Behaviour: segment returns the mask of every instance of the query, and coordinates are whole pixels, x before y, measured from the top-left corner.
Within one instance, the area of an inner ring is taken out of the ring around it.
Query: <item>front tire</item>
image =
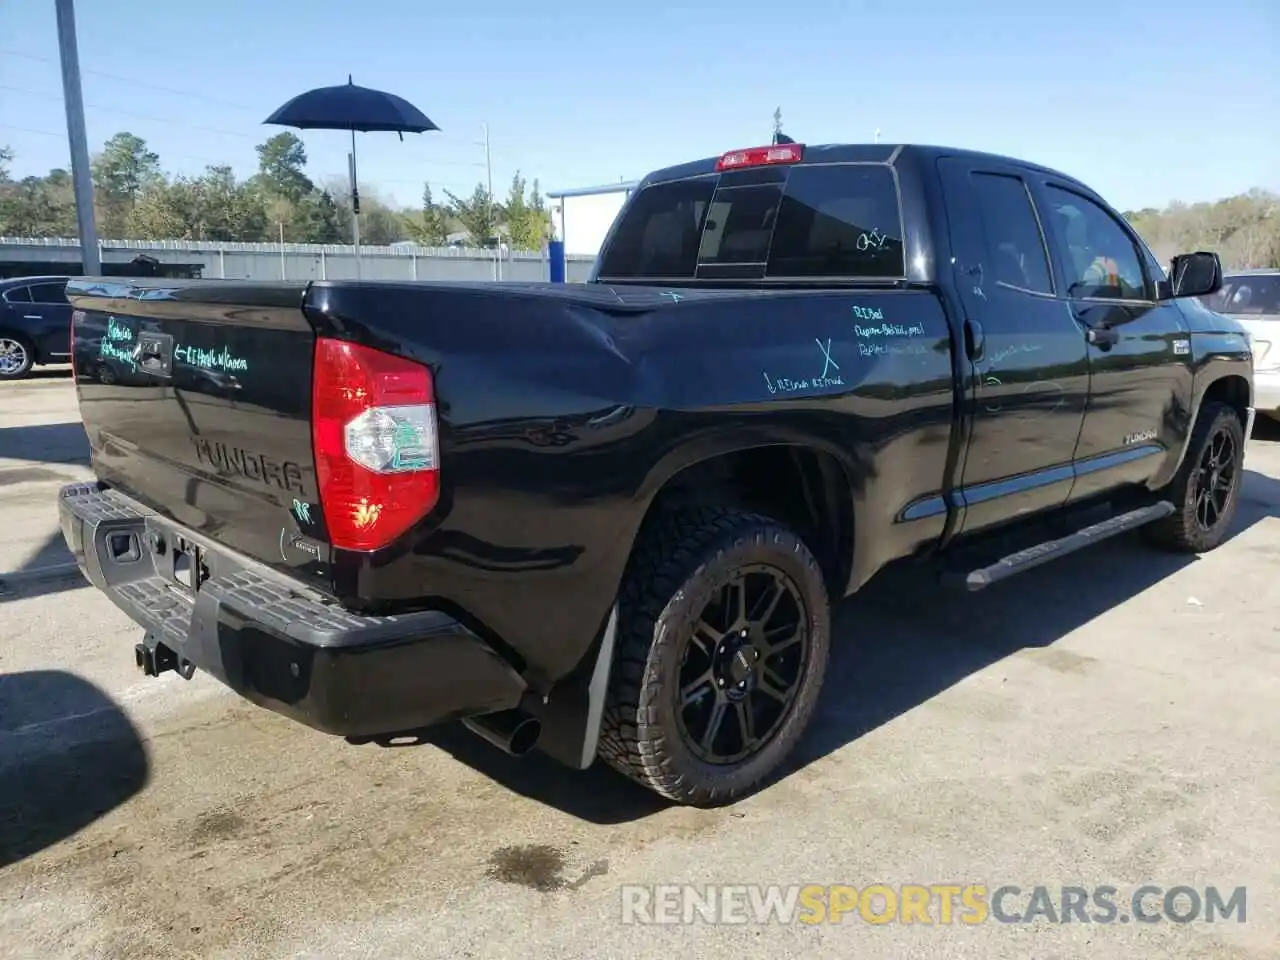
[[[1240,418],[1233,408],[1220,402],[1208,402],[1201,410],[1194,426],[1186,455],[1177,475],[1163,493],[1175,506],[1175,512],[1143,528],[1148,542],[1167,551],[1185,553],[1205,553],[1218,547],[1226,537],[1235,514],[1243,477],[1244,432]]]
[[[22,337],[10,334],[1,334],[0,339],[0,381],[19,380],[27,377],[34,363],[34,351],[30,344]]]
[[[717,508],[700,508],[663,515],[638,543],[620,593],[617,649],[600,734],[600,755],[613,768],[669,800],[700,807],[729,803],[761,787],[792,752],[812,718],[828,661],[830,620],[829,603],[821,570],[803,541],[783,525],[760,515]]]

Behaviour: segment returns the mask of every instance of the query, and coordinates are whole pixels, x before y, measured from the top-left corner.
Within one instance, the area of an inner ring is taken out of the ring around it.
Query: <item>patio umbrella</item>
[[[350,74],[347,84],[313,89],[296,96],[280,107],[265,120],[265,124],[287,126],[304,129],[350,130],[352,144],[349,162],[353,215],[353,232],[358,276],[360,261],[359,202],[358,193],[355,132],[397,132],[403,141],[404,132],[421,133],[441,129],[414,105],[395,94],[355,85]]]

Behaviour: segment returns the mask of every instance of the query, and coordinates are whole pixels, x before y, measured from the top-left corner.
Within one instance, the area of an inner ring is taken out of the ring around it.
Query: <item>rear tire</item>
[[[1205,553],[1218,547],[1226,537],[1235,514],[1243,477],[1244,432],[1241,421],[1234,408],[1219,402],[1209,402],[1204,405],[1197,418],[1183,463],[1173,481],[1162,493],[1175,507],[1174,513],[1142,528],[1147,541],[1160,549],[1182,553]]]
[[[13,334],[0,334],[0,381],[19,380],[28,376],[34,363],[34,350],[31,344],[23,337]]]
[[[616,655],[600,731],[599,753],[610,766],[662,796],[683,804],[706,807],[731,802],[759,788],[781,766],[803,735],[813,715],[828,661],[830,612],[822,571],[803,541],[783,525],[764,516],[718,508],[699,508],[662,515],[636,546],[620,594]]]

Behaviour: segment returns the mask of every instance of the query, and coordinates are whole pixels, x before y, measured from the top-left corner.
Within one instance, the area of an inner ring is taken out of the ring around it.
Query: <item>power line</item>
[[[434,188],[440,187],[452,189],[472,189],[476,184],[461,181],[441,180],[430,177],[415,179],[372,177],[367,179],[376,186],[382,184],[410,185],[420,187],[428,183]],[[58,132],[4,123],[0,123],[0,130],[7,130],[65,140],[66,136],[65,132]],[[165,157],[197,162],[209,166],[222,166],[226,164],[226,158],[215,158],[206,156],[166,152]],[[318,178],[340,178],[340,174],[334,173],[330,174],[320,173]],[[477,162],[474,166],[483,167],[483,163]]]
[[[86,106],[109,113],[114,113],[124,116],[172,126],[180,126],[226,136],[236,137],[248,141],[257,141],[257,135],[194,124],[180,120],[139,113],[99,104],[86,103]],[[413,159],[427,166],[481,169],[487,166],[485,161],[444,160],[433,157],[426,158],[414,157]],[[0,89],[48,99],[62,103],[62,96],[52,93],[0,83]],[[417,181],[401,180],[388,182],[412,183]],[[199,159],[206,160],[209,158],[195,158],[188,155],[187,159]],[[222,164],[224,160],[215,162]]]
[[[82,73],[146,87],[175,95],[193,98],[248,112],[261,112],[259,108],[250,107],[246,105],[211,97],[206,94],[164,86],[153,82],[83,67]],[[51,58],[14,50],[0,48],[0,54],[45,63],[56,62]]]
[[[142,120],[169,125],[181,126],[210,133],[252,140],[256,138],[249,134],[217,128],[125,110],[100,104],[86,102],[84,106],[103,111]],[[59,95],[0,83],[0,89],[32,96],[53,100],[61,103],[64,99]]]
[[[152,81],[99,70],[81,67],[81,73],[97,76],[136,86],[202,101],[260,115],[262,111],[261,107],[253,107],[239,103],[209,96],[208,94],[161,85]],[[42,63],[57,64],[57,59],[5,48],[0,48],[0,54],[21,58]],[[468,137],[437,131],[432,133],[432,140],[442,140],[450,143],[474,145],[476,143]],[[96,107],[94,109],[114,109]]]
[[[194,123],[184,120],[154,115],[97,103],[85,103],[95,110],[128,118],[207,132],[221,136],[234,137],[244,141],[257,141],[257,135]],[[254,113],[261,112],[256,108],[192,91],[157,84],[151,81],[95,69],[81,68],[81,72],[137,86]],[[477,169],[491,169],[492,153],[496,152],[501,160],[501,151],[489,151],[487,143],[460,136],[454,136],[433,132],[431,139],[474,147],[486,147],[486,160],[453,160],[415,156],[410,159],[428,168],[443,167]],[[470,189],[475,184],[465,184],[460,181],[443,181],[430,179],[378,178],[377,183],[406,185],[432,182],[438,186]],[[62,95],[8,84],[0,84],[0,90],[62,102]],[[51,64],[56,62],[51,58],[19,51],[0,48],[0,54]],[[223,165],[227,161],[185,154],[165,154],[179,159],[192,160],[210,165]],[[48,136],[62,136],[51,132],[0,123],[0,127]]]

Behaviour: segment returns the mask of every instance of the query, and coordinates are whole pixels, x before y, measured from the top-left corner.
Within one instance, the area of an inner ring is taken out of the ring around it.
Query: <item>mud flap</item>
[[[618,614],[616,602],[593,646],[595,657],[588,655],[577,670],[556,687],[536,711],[543,725],[536,749],[569,767],[584,770],[591,766],[596,758],[600,728],[613,663]]]

